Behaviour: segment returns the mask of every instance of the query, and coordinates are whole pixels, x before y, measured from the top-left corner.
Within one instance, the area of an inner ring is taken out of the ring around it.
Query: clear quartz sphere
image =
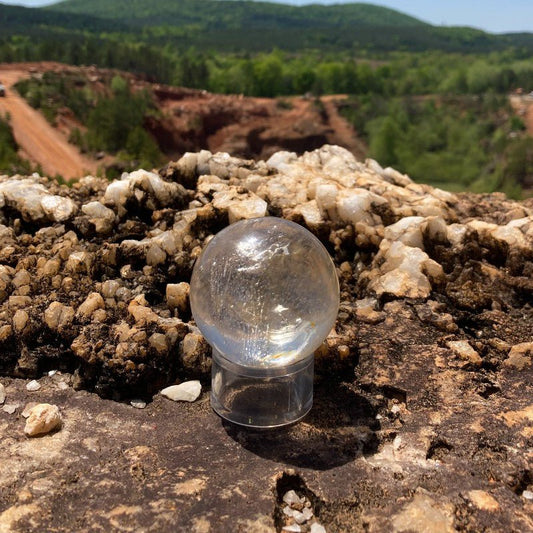
[[[310,410],[313,402],[313,383],[314,353],[334,325],[339,305],[339,287],[335,268],[327,251],[316,237],[299,225],[279,218],[267,217],[238,222],[224,229],[209,242],[196,264],[192,275],[190,295],[192,313],[199,328],[213,348],[211,403],[214,410],[225,419],[247,427],[272,428],[296,422]]]
[[[314,235],[298,224],[274,216],[237,222],[221,231],[210,241],[197,262],[192,275],[190,296],[192,313],[199,329],[217,353],[230,362],[243,367],[258,369],[279,368],[295,364],[309,356],[320,346],[334,325],[339,307],[339,287],[335,267],[326,249]]]

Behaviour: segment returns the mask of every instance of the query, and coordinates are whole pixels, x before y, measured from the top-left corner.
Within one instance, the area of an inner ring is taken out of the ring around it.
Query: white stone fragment
[[[275,153],[268,159],[266,163],[269,168],[280,171],[283,171],[286,166],[293,162],[297,160],[297,154],[293,152],[280,151]]]
[[[138,399],[134,399],[130,401],[130,405],[135,408],[140,409],[144,409],[146,406],[147,405],[145,401]]]
[[[163,180],[158,174],[140,169],[129,174],[125,172],[119,181],[115,181],[108,186],[103,198],[103,203],[109,206],[117,207],[120,215],[126,212],[125,206],[129,198],[135,198],[139,201],[147,196],[146,204],[149,208],[154,209],[159,206],[163,207],[171,205],[175,200],[183,194],[184,188],[180,184]]]
[[[467,340],[461,340],[457,341],[449,341],[447,345],[457,356],[463,360],[471,363],[479,367],[482,363],[482,359],[476,350],[471,346]]]
[[[8,205],[14,208],[20,212],[25,220],[32,220],[36,221],[44,219],[48,219],[55,222],[65,221],[75,214],[77,207],[75,203],[70,199],[59,196],[51,195],[45,186],[28,177],[27,179],[10,179],[0,184],[0,197],[4,205]]]
[[[384,231],[384,237],[392,242],[399,241],[408,246],[424,249],[423,242],[422,230],[421,226],[426,219],[423,217],[405,217],[394,224],[386,227]]]
[[[69,306],[66,306],[59,302],[52,302],[48,308],[44,311],[44,319],[46,324],[51,330],[55,331],[70,324],[74,317],[75,313],[73,308]]]
[[[101,295],[97,291],[89,294],[85,301],[80,305],[76,314],[81,317],[90,317],[95,310],[105,308],[105,303]]]
[[[168,306],[172,309],[176,308],[181,311],[185,311],[188,305],[190,288],[189,284],[185,282],[182,282],[177,284],[167,284],[166,289],[166,299]]]
[[[306,521],[308,521],[312,518],[314,513],[313,512],[310,507],[304,507],[302,511],[302,513]]]
[[[254,195],[249,198],[234,202],[228,208],[228,213],[229,223],[232,224],[237,221],[242,220],[262,217],[266,216],[268,204],[258,196]]]
[[[301,529],[300,525],[296,524],[292,524],[290,525],[284,526],[282,529],[282,531],[294,533],[301,533]]]
[[[184,382],[178,385],[169,386],[161,391],[161,394],[167,398],[174,401],[182,401],[193,402],[200,396],[201,390],[201,385],[199,381],[196,380]]]
[[[31,380],[26,386],[26,390],[31,392],[38,391],[41,387],[40,383],[37,381],[35,380]]]
[[[149,247],[146,256],[146,262],[148,265],[155,266],[165,262],[167,257],[166,253],[156,244],[152,243]]]
[[[29,402],[24,408],[24,409],[21,414],[23,418],[24,417],[26,419],[30,416],[32,408],[33,409],[37,404],[38,406],[38,402]]]
[[[5,388],[4,385],[0,383],[0,405],[4,403],[6,398]]]
[[[310,533],[327,533],[325,527],[321,524],[317,522],[316,522],[312,524],[310,529]]]
[[[404,187],[409,185],[413,183],[413,182],[407,175],[403,174],[396,170],[390,167],[388,167],[383,170],[383,177],[388,180],[390,180],[393,184],[398,185]]]
[[[528,500],[533,500],[533,491],[528,490],[524,490],[522,494],[522,497]]]
[[[60,427],[62,422],[62,418],[58,406],[45,403],[43,404],[39,404],[32,408],[24,429],[24,432],[27,436],[32,437],[46,434]]]
[[[308,202],[303,204],[302,204],[295,209],[295,213],[300,214],[303,218],[307,226],[311,228],[318,225],[324,221],[322,217],[321,212],[317,204],[317,200],[312,200]]]
[[[336,202],[338,191],[338,187],[333,183],[320,183],[316,188],[315,197],[318,207],[321,211],[325,213],[329,210],[336,208]]]
[[[375,221],[371,215],[372,204],[382,204],[387,202],[382,198],[365,189],[355,188],[357,189],[344,189],[338,193],[336,205],[338,214],[344,222],[354,224],[361,222],[373,225]]]
[[[307,520],[307,519],[303,513],[299,511],[295,510],[294,509],[292,515],[295,521],[299,524],[304,524]]]
[[[3,411],[7,413],[8,414],[12,414],[18,409],[19,405],[20,404],[5,404],[3,407]]]
[[[285,493],[283,497],[283,501],[288,505],[290,506],[297,505],[301,505],[305,503],[305,498],[300,498],[294,490],[290,490]]]
[[[50,219],[57,222],[61,222],[67,220],[73,216],[77,209],[73,201],[68,198],[54,195],[44,195],[41,200],[41,205],[45,213],[48,217]]]
[[[82,206],[82,212],[89,217],[89,221],[94,225],[97,233],[105,233],[111,231],[115,218],[115,213],[98,201],[94,201]]]
[[[444,279],[444,273],[442,267],[428,256],[425,252],[417,248],[406,245],[399,241],[393,242],[384,239],[380,246],[380,251],[374,260],[374,264],[379,264],[380,276],[372,280],[369,286],[377,295],[390,294],[398,297],[417,298],[426,298],[430,295],[432,287],[430,281],[439,281]]]
[[[460,224],[452,224],[447,227],[447,234],[446,236],[449,242],[454,246],[458,246],[462,245],[467,234],[467,226]]]

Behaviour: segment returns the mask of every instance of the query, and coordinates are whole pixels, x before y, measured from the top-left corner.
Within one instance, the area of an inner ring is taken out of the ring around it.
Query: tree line
[[[149,80],[216,92],[272,97],[311,93],[316,94],[377,94],[387,96],[396,96],[433,93],[446,94],[482,94],[486,92],[504,93],[522,87],[527,89],[533,80],[533,63],[526,49],[514,49],[483,55],[471,55],[436,52],[376,54],[370,58],[365,52],[360,55],[307,52],[292,54],[278,50],[254,55],[246,54],[224,54],[200,51],[192,47],[181,53],[168,46],[160,48],[141,43],[87,38],[65,42],[58,40],[45,40],[35,46],[29,38],[19,37],[0,41],[0,62],[54,60],[75,65],[95,64],[101,67],[117,68],[146,76]]]

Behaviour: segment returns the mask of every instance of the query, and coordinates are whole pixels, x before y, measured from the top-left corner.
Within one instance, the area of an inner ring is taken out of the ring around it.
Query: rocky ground
[[[278,151],[266,162],[235,159],[225,154],[191,153],[156,174],[138,170],[111,184],[89,176],[68,188],[39,177],[0,177],[0,401],[0,531],[324,531],[533,531],[533,366],[533,201],[511,202],[502,195],[456,195],[412,182],[408,177],[373,161],[359,162],[343,148],[326,146],[302,156]],[[323,241],[337,266],[341,287],[341,303],[337,325],[316,355],[315,405],[308,418],[293,427],[271,432],[253,432],[224,424],[209,408],[210,349],[191,319],[187,287],[195,260],[211,236],[231,222],[270,214],[302,223]],[[204,390],[194,403],[176,403],[158,394],[162,387],[199,378]],[[35,426],[35,403],[57,405],[59,427],[39,437],[28,437],[28,424]]]

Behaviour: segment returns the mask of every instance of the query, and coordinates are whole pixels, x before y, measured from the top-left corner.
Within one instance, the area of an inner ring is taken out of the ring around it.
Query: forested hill
[[[98,33],[107,32],[127,31],[131,28],[119,21],[115,21],[82,13],[65,12],[8,5],[0,4],[0,26],[3,36],[19,33],[47,33],[52,29],[60,28],[68,32],[81,31]]]
[[[323,5],[293,6],[275,3],[246,1],[222,0],[115,0],[111,3],[107,0],[68,0],[53,5],[47,9],[66,13],[87,14],[108,19],[114,19],[129,22],[139,26],[154,25],[180,25],[194,23],[214,29],[233,29],[254,27],[299,28],[304,29],[308,27],[321,28],[335,28],[349,26],[422,26],[426,24],[417,19],[394,10],[374,5],[358,3],[327,6]]]
[[[277,3],[225,0],[103,0],[67,0],[35,11],[52,18],[39,23],[43,31],[52,26],[62,28],[66,33],[78,29],[79,18],[73,18],[65,25],[65,16],[89,16],[85,29],[97,33],[100,20],[102,33],[110,32],[109,23],[114,23],[113,33],[128,33],[137,40],[148,44],[173,46],[181,49],[194,46],[198,49],[231,52],[252,52],[269,51],[275,48],[293,52],[310,50],[359,52],[363,49],[370,51],[414,51],[437,50],[460,52],[482,52],[505,49],[512,46],[525,47],[533,51],[533,34],[494,35],[470,28],[436,27],[394,10],[374,5],[357,3],[326,6],[322,5],[292,6]],[[0,18],[6,6],[0,5]],[[28,23],[32,25],[32,18],[28,17]],[[8,33],[13,31],[6,25]]]

